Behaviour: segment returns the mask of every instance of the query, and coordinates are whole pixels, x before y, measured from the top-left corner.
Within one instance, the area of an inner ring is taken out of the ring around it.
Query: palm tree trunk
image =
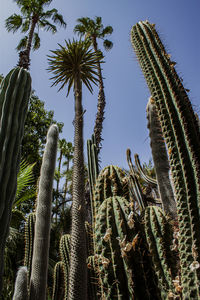
[[[38,16],[36,15],[34,16],[32,16],[31,24],[31,28],[30,29],[26,46],[26,49],[24,51],[20,51],[19,56],[19,61],[18,65],[21,67],[26,68],[24,69],[29,69],[30,61],[30,53],[32,44],[33,36],[36,24],[37,24],[38,20]]]
[[[96,120],[95,118],[94,134],[96,139],[97,152],[99,153],[101,148],[102,134],[103,125],[104,117],[104,111],[106,102],[105,99],[105,95],[104,91],[103,80],[102,75],[100,62],[99,61],[97,65],[98,69],[99,85],[98,101],[97,108]],[[93,43],[93,47],[96,53],[98,52],[97,44],[96,39],[94,36],[92,41]]]
[[[74,159],[73,172],[72,209],[72,218],[71,241],[71,251],[70,264],[69,287],[69,292],[68,299],[71,300],[79,300],[77,299],[86,300],[87,298],[87,269],[86,260],[87,256],[86,245],[85,222],[85,212],[84,189],[84,167],[83,144],[83,120],[82,97],[82,87],[79,74],[75,78],[74,84],[75,104],[75,124],[74,147]]]

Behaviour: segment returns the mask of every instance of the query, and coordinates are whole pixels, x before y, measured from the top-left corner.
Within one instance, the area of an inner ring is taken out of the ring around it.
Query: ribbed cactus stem
[[[53,287],[52,300],[61,300],[65,299],[64,296],[64,263],[62,261],[58,261],[60,262],[57,262],[54,268],[54,272],[53,279],[54,279],[53,283]]]
[[[71,249],[70,240],[70,234],[66,234],[62,236],[60,240],[60,253],[61,259],[63,263],[64,271],[64,298],[62,299],[67,300],[68,298],[69,280],[70,259],[70,247]]]
[[[36,217],[35,213],[30,213],[27,218],[26,222],[25,223],[25,253],[24,262],[24,266],[27,266],[28,272],[28,282],[30,279],[32,265],[33,249],[34,240],[35,228]]]
[[[16,194],[17,178],[17,172],[19,171],[20,157],[20,151],[21,141],[23,137],[24,124],[31,90],[31,78],[29,72],[21,68],[15,68],[5,77],[1,84],[0,93],[0,171],[0,293],[2,288],[3,264],[3,258],[6,239],[8,233],[11,215],[12,205]]]
[[[140,22],[133,27],[131,33],[132,43],[139,61],[157,109],[160,122],[167,147],[176,196],[177,210],[180,231],[179,246],[180,256],[181,278],[183,289],[183,299],[200,299],[200,200],[200,133],[198,124],[193,110],[187,94],[180,79],[177,74],[174,67],[175,63],[170,60],[170,56],[166,51],[153,25],[147,21]]]
[[[39,191],[37,200],[36,215],[35,234],[33,254],[32,267],[31,277],[30,282],[30,300],[46,300],[46,291],[47,279],[48,263],[49,251],[50,233],[51,217],[52,199],[53,183],[55,167],[57,150],[58,134],[58,128],[56,125],[52,125],[49,130],[47,136],[47,141],[43,157],[40,177],[39,186]]]
[[[27,267],[23,266],[24,267],[20,267],[17,273],[17,276],[15,284],[15,288],[13,298],[13,300],[27,300],[28,298],[28,278]]]
[[[151,97],[150,98],[147,105],[147,112],[148,126],[150,138],[151,142],[150,142],[154,164],[156,175],[160,195],[164,210],[168,215],[174,219],[178,218],[177,217],[176,205],[174,195],[169,176],[169,171],[170,167],[169,166],[168,157],[160,123],[158,117],[155,104]]]
[[[161,291],[161,295],[163,300],[168,299],[168,295],[171,293],[176,294],[175,287],[172,281],[175,279],[176,271],[176,263],[175,256],[171,250],[172,245],[173,233],[173,229],[166,217],[161,208],[154,206],[148,206],[145,211],[145,228],[147,240],[149,247],[150,252],[153,262],[153,266],[155,270],[158,280],[158,284]]]

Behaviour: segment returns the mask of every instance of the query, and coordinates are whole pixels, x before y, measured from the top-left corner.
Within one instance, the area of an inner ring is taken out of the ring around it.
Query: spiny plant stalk
[[[180,79],[177,74],[174,67],[175,63],[171,61],[170,56],[166,51],[155,29],[155,25],[146,21],[137,23],[132,29],[131,34],[132,43],[151,93],[152,98],[155,103],[168,151],[173,180],[174,184],[180,234],[179,243],[180,262],[181,272],[181,281],[183,289],[183,299],[200,299],[200,214],[200,136],[199,127],[193,110],[187,94]]]
[[[173,229],[169,221],[166,216],[163,212],[161,208],[154,206],[150,206],[145,209],[145,228],[147,240],[149,247],[150,252],[153,262],[153,266],[158,279],[158,283],[161,293],[162,299],[168,299],[168,296],[173,293],[175,297],[176,292],[175,287],[173,281],[177,272],[176,255],[171,251],[173,236]]]
[[[61,300],[65,299],[64,296],[64,263],[62,261],[58,261],[60,262],[57,262],[54,268],[54,272],[53,279],[54,279],[53,283],[53,287],[52,300]]]
[[[164,139],[162,135],[162,131],[158,117],[155,104],[150,98],[147,105],[147,112],[148,126],[150,138],[151,142],[150,142],[154,164],[156,175],[159,190],[162,203],[164,210],[167,214],[174,219],[178,218],[177,217],[176,204],[175,202],[173,190],[170,182],[169,173],[169,168],[170,170],[169,164],[168,157],[165,144]]]
[[[26,222],[25,223],[25,253],[24,262],[24,266],[27,266],[28,274],[28,281],[30,280],[31,270],[32,265],[33,249],[34,240],[35,228],[36,217],[35,213],[30,213],[27,218]]]
[[[17,273],[17,276],[15,284],[15,288],[13,298],[13,300],[27,300],[28,298],[28,276],[27,267],[23,266],[24,267],[20,267]]]
[[[70,251],[71,247],[70,242],[70,234],[66,234],[62,236],[60,240],[60,254],[64,269],[64,298],[62,299],[66,300],[68,299],[69,281],[70,260]]]
[[[15,198],[17,183],[17,174],[19,170],[20,158],[20,148],[23,135],[25,118],[27,111],[31,88],[31,78],[29,72],[19,67],[10,71],[10,72],[4,79],[1,84],[0,91],[0,169],[0,241],[0,294],[2,287],[3,265],[3,261],[5,244],[8,233],[13,202]]]
[[[57,125],[53,124],[50,128],[47,135],[47,142],[45,148],[42,164],[39,185],[39,189],[37,201],[36,214],[35,234],[34,243],[32,265],[31,277],[30,282],[30,300],[45,300],[46,298],[47,273],[48,269],[48,261],[49,251],[50,233],[51,217],[52,199],[53,183],[55,167],[57,150],[58,134],[58,129]]]

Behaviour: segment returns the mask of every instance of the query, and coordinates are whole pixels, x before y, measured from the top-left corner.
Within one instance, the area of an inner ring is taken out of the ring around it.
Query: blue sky
[[[57,34],[53,35],[48,32],[40,32],[41,46],[39,50],[31,53],[31,64],[32,86],[39,98],[45,102],[45,107],[49,110],[54,110],[56,120],[65,124],[62,135],[67,141],[73,141],[73,132],[74,104],[73,91],[66,99],[66,91],[57,92],[57,87],[51,88],[50,75],[46,70],[48,66],[47,55],[58,47],[57,43],[64,44],[65,39],[76,38],[73,31],[77,18],[101,16],[104,26],[111,25],[114,31],[110,38],[114,45],[111,51],[105,53],[105,62],[103,66],[103,71],[106,100],[107,101],[103,133],[104,140],[101,155],[102,167],[111,163],[127,169],[126,154],[126,149],[130,148],[133,154],[138,153],[142,162],[148,162],[151,156],[145,111],[147,102],[150,95],[130,42],[130,29],[136,22],[146,19],[155,24],[167,50],[172,56],[172,60],[177,62],[176,69],[183,80],[185,88],[190,89],[189,96],[196,111],[200,113],[200,72],[200,33],[199,18],[200,4],[199,0],[170,0],[166,1],[158,0],[79,0],[54,0],[49,8],[57,8],[67,23],[67,29],[59,29]],[[16,65],[18,58],[15,48],[21,36],[20,34],[7,33],[4,27],[5,19],[15,12],[18,13],[18,8],[12,0],[1,0],[0,23],[0,38],[1,42],[0,53],[0,73],[5,75]],[[92,96],[85,88],[83,92],[83,105],[86,110],[84,132],[85,145],[87,140],[92,134],[96,112],[98,88],[94,87],[94,92]],[[98,47],[102,49],[101,40]]]

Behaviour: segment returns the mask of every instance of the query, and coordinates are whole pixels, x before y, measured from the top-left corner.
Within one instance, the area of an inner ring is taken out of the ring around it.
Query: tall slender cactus
[[[132,29],[131,34],[132,43],[139,61],[157,109],[163,133],[167,146],[176,196],[178,219],[180,232],[179,245],[181,276],[181,281],[183,289],[183,299],[200,299],[200,155],[200,134],[198,124],[193,110],[187,94],[174,68],[175,63],[170,60],[170,56],[166,51],[155,29],[155,25],[145,21],[137,23]]]
[[[5,244],[8,233],[13,202],[15,198],[17,182],[17,174],[19,170],[20,158],[20,147],[23,134],[25,118],[28,107],[28,103],[31,89],[31,78],[29,72],[21,68],[15,68],[5,77],[1,84],[0,91],[0,169],[0,294],[2,287],[3,261]]]
[[[46,298],[47,273],[48,267],[49,245],[50,239],[51,210],[52,204],[52,198],[53,182],[55,167],[57,150],[58,134],[58,129],[55,124],[50,127],[47,136],[47,141],[45,149],[42,163],[40,179],[39,184],[39,191],[37,200],[36,215],[35,233],[33,253],[32,266],[31,276],[30,283],[30,300],[45,300]]]
[[[152,151],[152,156],[153,158],[157,181],[161,199],[163,206],[165,212],[170,215],[173,219],[177,219],[176,205],[174,195],[169,176],[169,169],[170,169],[169,165],[167,152],[163,136],[162,135],[162,131],[156,110],[156,107],[152,98],[150,98],[147,105],[147,114],[149,133],[151,141],[150,143]]]

